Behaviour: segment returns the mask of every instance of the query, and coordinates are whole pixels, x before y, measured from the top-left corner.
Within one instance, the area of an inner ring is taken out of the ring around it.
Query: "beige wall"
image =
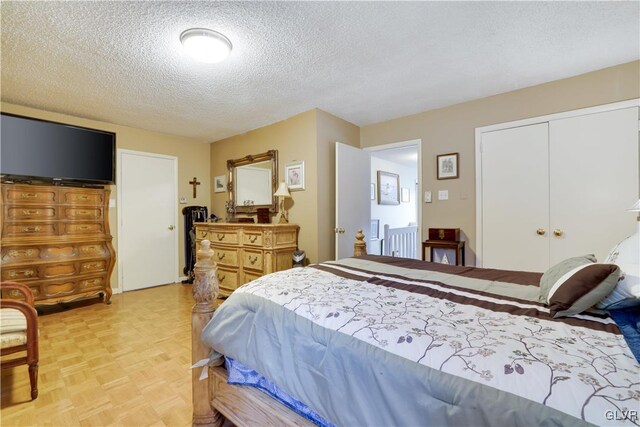
[[[335,235],[334,230],[335,226],[335,172],[336,168],[335,159],[335,141],[358,147],[360,136],[360,128],[351,123],[318,109],[317,114],[317,142],[318,176],[318,197],[317,201],[318,219],[318,248],[319,262],[335,259]]]
[[[317,206],[317,190],[316,117],[315,110],[310,110],[287,119],[255,130],[211,143],[211,183],[215,176],[227,174],[226,161],[232,159],[237,159],[252,154],[257,154],[272,150],[278,150],[278,171],[279,181],[284,181],[284,165],[293,161],[305,161],[305,191],[291,191],[292,199],[287,200],[285,206],[289,211],[289,222],[300,225],[299,246],[313,262],[317,262],[318,256],[317,243],[318,239],[317,222],[318,215]],[[212,212],[221,218],[225,217],[224,203],[228,198],[228,193],[224,192],[217,193],[211,192]]]
[[[334,258],[335,188],[335,141],[339,141],[355,146],[359,146],[359,127],[321,110],[314,109],[273,124],[236,136],[211,143],[211,182],[215,176],[226,174],[226,161],[274,149],[278,151],[279,162],[278,167],[279,181],[284,180],[284,166],[293,161],[305,160],[305,191],[291,191],[292,199],[286,201],[285,205],[289,212],[289,222],[300,225],[299,248],[305,251],[309,262],[314,263]],[[228,197],[226,192],[211,194],[213,212],[220,217],[225,217],[224,204]]]
[[[640,60],[582,75],[452,106],[367,126],[361,128],[361,148],[421,138],[423,154],[423,191],[429,190],[433,191],[433,203],[423,205],[423,239],[428,227],[460,227],[467,239],[467,265],[474,265],[475,259],[475,128],[500,123],[632,99],[640,97]],[[460,179],[437,181],[435,168],[436,154],[460,152]],[[449,190],[449,201],[437,201],[437,190]]]
[[[2,112],[10,113],[109,131],[116,133],[116,143],[118,148],[175,156],[178,158],[178,193],[180,197],[186,197],[189,205],[210,206],[211,182],[209,178],[210,168],[210,145],[198,140],[154,132],[141,129],[123,126],[25,107],[4,102],[0,104]],[[183,276],[182,269],[184,265],[184,228],[182,212],[178,211],[179,222],[178,226],[179,240],[179,276]],[[114,246],[117,252],[117,223],[116,208],[111,208],[109,214],[111,230],[114,240]],[[201,183],[195,200],[192,196],[192,186],[188,183],[195,175]],[[117,265],[111,280],[112,289],[118,290]],[[111,200],[116,200],[116,186],[112,186]],[[187,205],[178,205],[180,210]]]

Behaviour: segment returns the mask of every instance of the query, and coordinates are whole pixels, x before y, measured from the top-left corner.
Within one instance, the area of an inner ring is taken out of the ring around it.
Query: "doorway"
[[[371,181],[370,198],[371,218],[372,228],[369,241],[368,252],[372,254],[393,256],[397,253],[389,253],[388,244],[385,250],[385,224],[390,229],[405,233],[409,232],[414,233],[413,229],[407,229],[407,227],[415,227],[415,235],[406,240],[411,242],[410,255],[401,255],[419,258],[421,251],[420,241],[422,212],[421,199],[421,140],[413,140],[369,148],[371,159],[370,177]],[[398,185],[398,203],[392,204],[386,204],[385,200],[380,200],[381,194],[379,172],[383,174],[382,177],[397,179]]]
[[[119,283],[123,292],[178,282],[178,231],[176,226],[178,222],[177,189],[177,157],[119,149],[117,166],[118,180],[118,261]]]

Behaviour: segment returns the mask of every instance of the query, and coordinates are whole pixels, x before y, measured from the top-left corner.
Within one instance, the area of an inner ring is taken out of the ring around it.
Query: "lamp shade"
[[[286,182],[281,182],[277,190],[274,194],[274,196],[281,197],[290,198],[291,196],[288,189]]]
[[[634,212],[640,212],[640,198],[633,206],[628,209],[627,210],[627,211]]]

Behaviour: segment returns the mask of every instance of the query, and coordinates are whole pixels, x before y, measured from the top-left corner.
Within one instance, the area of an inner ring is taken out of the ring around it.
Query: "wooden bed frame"
[[[196,368],[192,369],[192,377],[193,425],[222,426],[226,418],[238,427],[249,426],[313,426],[313,423],[289,409],[281,403],[253,387],[231,385],[227,384],[228,375],[224,366],[208,366],[208,379],[200,380],[201,369]],[[209,357],[211,349],[199,339],[203,329],[213,315],[219,290],[215,273],[216,265],[213,261],[213,253],[208,240],[202,240],[201,249],[197,251],[197,261],[194,268],[194,282],[191,289],[196,303],[192,310],[192,360],[194,364]],[[359,228],[354,246],[354,256],[366,255],[366,243],[361,229]]]

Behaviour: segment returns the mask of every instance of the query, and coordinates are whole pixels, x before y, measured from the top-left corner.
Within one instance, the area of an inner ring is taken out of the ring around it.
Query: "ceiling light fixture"
[[[229,39],[220,33],[209,29],[201,28],[193,28],[185,31],[180,35],[180,40],[187,52],[196,60],[207,63],[216,63],[224,61],[229,55],[232,49],[232,45]]]

